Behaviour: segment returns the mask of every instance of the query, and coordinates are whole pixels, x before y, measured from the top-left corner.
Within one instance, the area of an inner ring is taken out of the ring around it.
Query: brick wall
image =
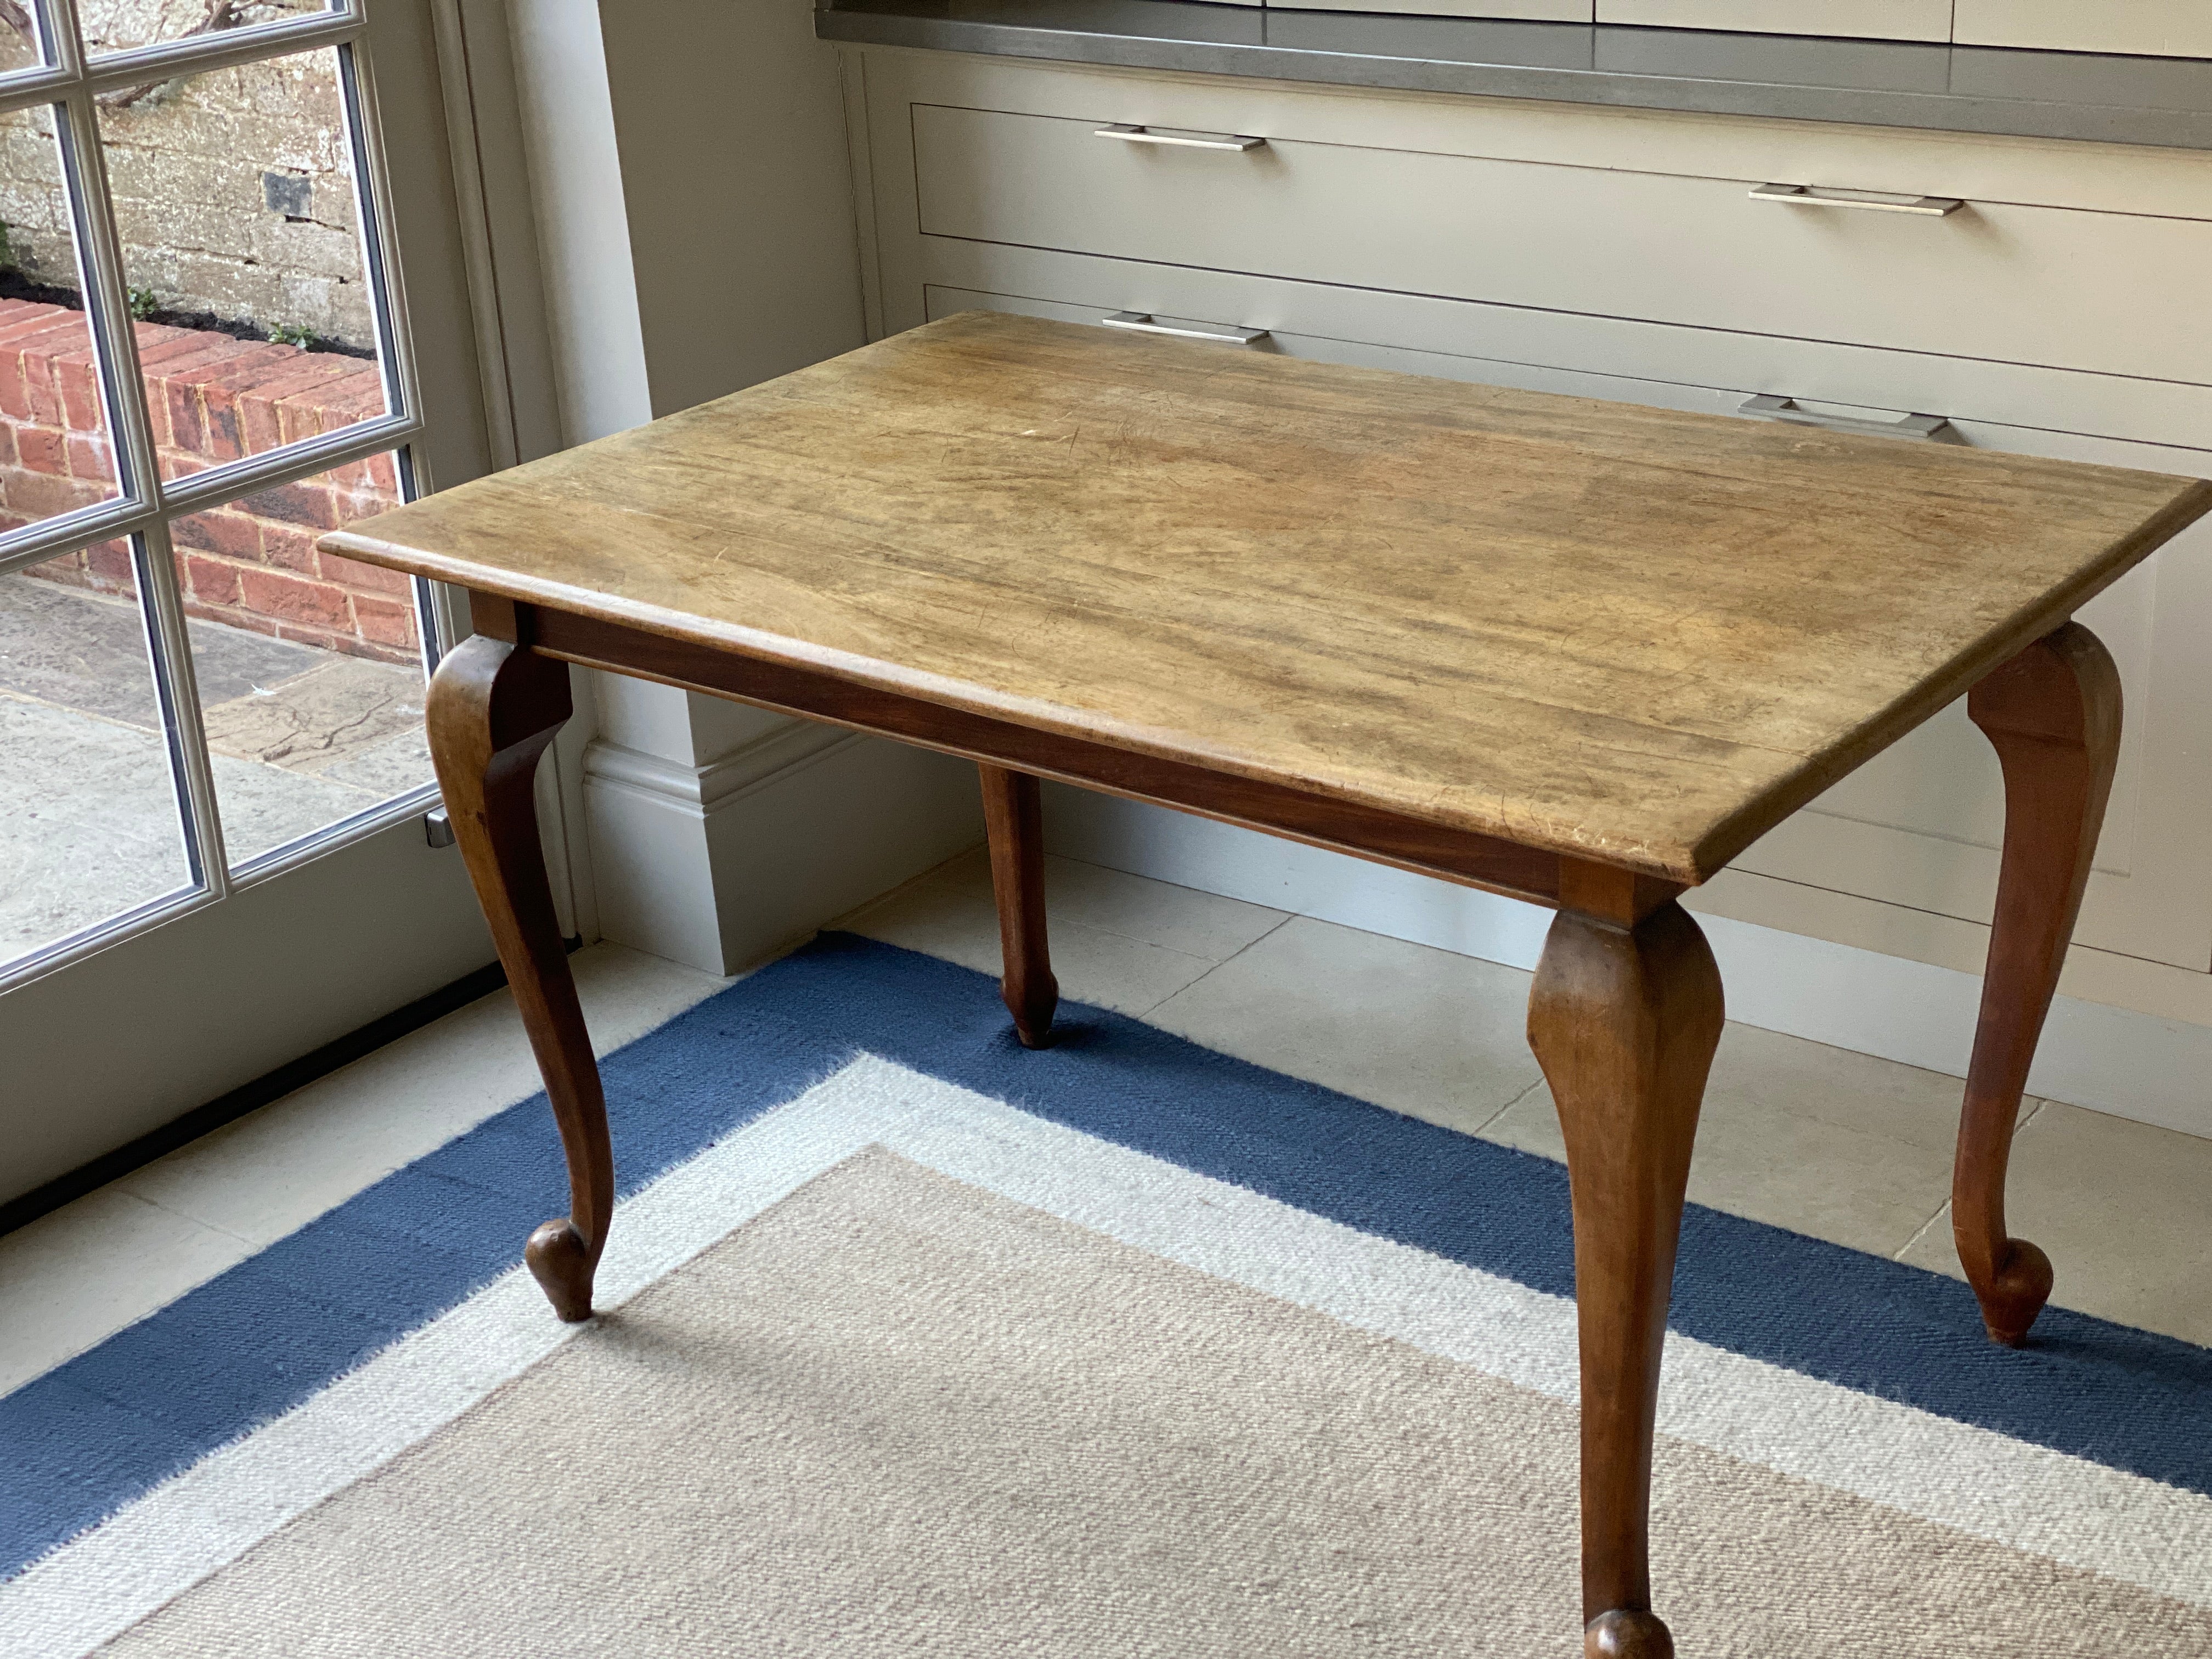
[[[391,456],[378,456],[176,520],[172,534],[189,614],[343,652],[387,660],[414,660],[419,639],[407,580],[396,574],[313,550],[319,533],[397,506],[399,490]],[[384,410],[382,384],[375,365],[355,357],[151,324],[136,325],[161,473],[170,479],[347,426]],[[52,305],[0,300],[0,528],[13,528],[113,497],[116,475],[83,314]],[[135,590],[127,547],[111,541],[33,567],[31,574],[99,591],[129,594]]]

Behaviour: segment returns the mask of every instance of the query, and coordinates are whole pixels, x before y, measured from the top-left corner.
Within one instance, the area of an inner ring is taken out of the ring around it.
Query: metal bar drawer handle
[[[1739,408],[1741,415],[1776,422],[1810,426],[1827,430],[1884,437],[1929,441],[1936,439],[1951,428],[1948,417],[1914,414],[1893,422],[1826,415],[1802,409],[1791,398],[1762,394],[1750,398]]]
[[[1815,191],[1814,187],[1769,182],[1750,191],[1751,199],[1805,205],[1907,214],[1925,216],[1946,216],[1966,205],[1960,199],[1930,197],[1913,197],[1864,191]]]
[[[1141,125],[1115,124],[1096,130],[1094,137],[1134,143],[1236,152],[1246,152],[1267,146],[1264,137],[1173,130],[1154,131]]]
[[[1249,346],[1268,337],[1269,331],[1224,326],[1181,325],[1158,322],[1152,314],[1122,311],[1101,319],[1103,325],[1143,333]]]

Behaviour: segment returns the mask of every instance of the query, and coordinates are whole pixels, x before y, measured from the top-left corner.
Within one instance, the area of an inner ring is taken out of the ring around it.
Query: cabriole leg
[[[2120,682],[2109,653],[2089,630],[2070,622],[1990,672],[1969,694],[1969,713],[1997,751],[2005,783],[2006,823],[1999,885],[1978,1024],[1964,1100],[1954,1183],[1954,1232],[1962,1266],[1977,1295],[1989,1335],[2007,1346],[2020,1346],[2050,1295],[2054,1278],[2048,1257],[2033,1243],[2008,1237],[2003,1195],[2010,1146],[2030,1068],[2081,903],[2117,761],[2123,708]]]
[[[1002,994],[1023,1046],[1034,1049],[1048,1046],[1058,998],[1058,986],[1050,968],[1047,937],[1040,782],[1035,776],[979,763],[995,900],[1002,940],[1003,963]]]
[[[470,638],[444,659],[428,690],[426,714],[434,760],[448,814],[538,1061],[563,1141],[571,1185],[571,1213],[538,1227],[526,1247],[526,1261],[562,1320],[575,1322],[591,1316],[592,1278],[605,1238],[613,1202],[613,1167],[601,1082],[579,1004],[548,883],[538,832],[533,785],[538,760],[571,711],[567,665],[485,635]]]
[[[1667,1626],[1652,1612],[1649,1565],[1649,1498],[1657,1387],[1680,1220],[1702,1093],[1723,1022],[1721,981],[1706,940],[1690,916],[1670,899],[1632,927],[1564,909],[1556,916],[1532,988],[1529,1040],[1551,1087],[1565,1135],[1571,1187],[1581,1368],[1581,1477],[1584,1647],[1590,1659],[1664,1659],[1674,1651]]]

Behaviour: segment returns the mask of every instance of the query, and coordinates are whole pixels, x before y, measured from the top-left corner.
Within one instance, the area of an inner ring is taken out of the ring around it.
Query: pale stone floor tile
[[[224,830],[225,850],[233,863],[244,862],[377,805],[378,797],[318,776],[216,753],[209,756]]]
[[[111,1185],[0,1238],[0,1388],[1,1395],[88,1348],[243,1259],[253,1249],[244,1241],[118,1190]]]
[[[2051,1101],[2028,1119],[2015,1139],[2008,1184],[2008,1230],[2042,1247],[2055,1265],[2054,1304],[2212,1346],[2212,1225],[2205,1194],[2212,1190],[2212,1141]],[[1960,1278],[1948,1207],[1905,1252],[1903,1260]]]
[[[188,878],[161,716],[136,605],[20,574],[0,579],[0,866],[10,878],[0,890],[0,960],[11,959],[183,887]],[[431,781],[422,726],[423,682],[419,668],[341,655],[197,619],[188,624],[228,852],[234,862],[250,860]]]
[[[1149,1021],[1196,1042],[1446,1127],[1473,1133],[1538,1083],[1541,1078],[1523,1033],[1528,975],[1520,970],[1305,917],[1295,917],[1151,1012]]]
[[[503,990],[454,1012],[0,1239],[0,1328],[8,1334],[0,1367],[0,1392],[101,1340],[542,1086],[508,994]],[[604,942],[571,958],[596,1050],[619,1048],[733,981]]]
[[[540,1087],[538,1073],[508,993],[501,989],[119,1179],[115,1187],[261,1246],[272,1242]],[[733,981],[614,945],[601,942],[570,959],[596,1052],[609,1053]]]
[[[426,685],[419,667],[325,653],[315,665],[286,680],[221,702],[204,701],[202,720],[210,750],[273,767],[313,775],[422,726]]]
[[[1062,996],[1133,1015],[1144,1015],[1209,971],[1251,938],[1262,935],[1283,921],[1279,912],[1054,857],[1047,859],[1048,933],[1054,969]],[[987,855],[978,849],[950,861],[836,925],[864,936],[929,954],[996,977],[1003,963]],[[1178,939],[1182,949],[1160,941]]]
[[[1225,961],[1288,921],[1289,913],[1068,859],[1047,857],[1047,902],[1053,926],[1065,921],[1216,962]],[[988,860],[981,861],[988,881]]]
[[[161,725],[138,608],[132,601],[79,590],[20,572],[0,580],[0,690],[155,732]],[[276,685],[314,666],[327,655],[318,649],[197,618],[187,623],[198,685],[204,702],[218,703]]]
[[[1725,1028],[1701,1112],[1688,1194],[1692,1201],[1859,1249],[1893,1255],[1915,1237],[1947,1200],[1961,1085],[1954,1078],[1734,1023]],[[1550,1091],[1540,1085],[1481,1131],[1483,1137],[1559,1160],[1565,1148]]]
[[[319,774],[325,780],[365,792],[374,802],[387,799],[432,781],[435,775],[425,729],[418,724],[325,767]]]

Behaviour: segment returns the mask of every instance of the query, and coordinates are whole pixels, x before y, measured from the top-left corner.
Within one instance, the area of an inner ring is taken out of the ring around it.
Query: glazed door
[[[0,0],[0,1200],[24,1193],[492,959],[458,855],[425,825],[437,799],[422,728],[424,678],[453,635],[447,595],[314,549],[318,534],[488,469],[490,454],[432,3],[413,0]]]

